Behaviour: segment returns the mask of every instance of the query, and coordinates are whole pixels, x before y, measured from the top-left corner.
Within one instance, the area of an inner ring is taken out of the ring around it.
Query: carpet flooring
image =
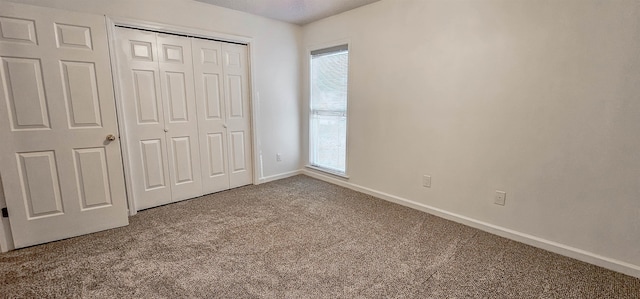
[[[253,298],[640,298],[640,279],[634,278],[493,235],[431,215],[304,176],[297,176],[257,186],[249,186],[143,211],[131,218],[129,226],[0,254],[0,297],[8,298]]]

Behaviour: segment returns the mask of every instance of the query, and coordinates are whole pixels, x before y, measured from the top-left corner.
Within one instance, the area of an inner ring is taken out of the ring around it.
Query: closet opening
[[[211,34],[197,30],[191,31],[164,25],[144,23],[139,27],[132,22],[112,21],[111,42],[112,67],[116,89],[121,140],[130,216],[141,210],[255,183],[255,141],[250,82],[250,60],[249,51],[250,41],[231,41],[234,37],[213,38]]]

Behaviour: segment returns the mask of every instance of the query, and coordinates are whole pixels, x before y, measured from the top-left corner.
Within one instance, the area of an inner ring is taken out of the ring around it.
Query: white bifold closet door
[[[124,106],[124,114],[127,136],[129,163],[134,200],[138,210],[156,206],[252,183],[250,112],[248,93],[248,71],[246,46],[123,28],[117,28],[117,53]]]
[[[18,248],[126,225],[128,221],[121,153],[119,144],[115,105],[104,16],[86,14],[10,3],[0,2],[0,174],[8,209],[14,245]]]
[[[129,160],[133,193],[137,209],[143,209],[202,195],[196,109],[193,84],[193,76],[190,39],[186,38],[122,28],[118,28],[118,45],[117,50],[124,105],[125,123],[127,132]]]
[[[248,63],[246,46],[201,39],[192,39],[196,95],[198,108],[200,151],[202,155],[202,176],[204,193],[211,193],[252,183],[250,115],[250,110],[248,98]]]

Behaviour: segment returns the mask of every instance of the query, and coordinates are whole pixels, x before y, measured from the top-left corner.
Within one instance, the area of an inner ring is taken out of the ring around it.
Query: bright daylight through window
[[[346,175],[346,155],[347,101],[348,65],[348,50],[347,45],[343,45],[311,52],[311,70],[310,133],[310,164],[328,171]]]

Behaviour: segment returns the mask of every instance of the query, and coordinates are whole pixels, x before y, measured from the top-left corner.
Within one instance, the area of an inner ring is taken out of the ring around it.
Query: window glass
[[[346,170],[346,140],[347,106],[348,64],[348,52],[345,46],[339,46],[333,51],[323,51],[319,54],[311,55],[311,68],[310,139],[310,161],[312,165],[332,171],[344,174]]]

